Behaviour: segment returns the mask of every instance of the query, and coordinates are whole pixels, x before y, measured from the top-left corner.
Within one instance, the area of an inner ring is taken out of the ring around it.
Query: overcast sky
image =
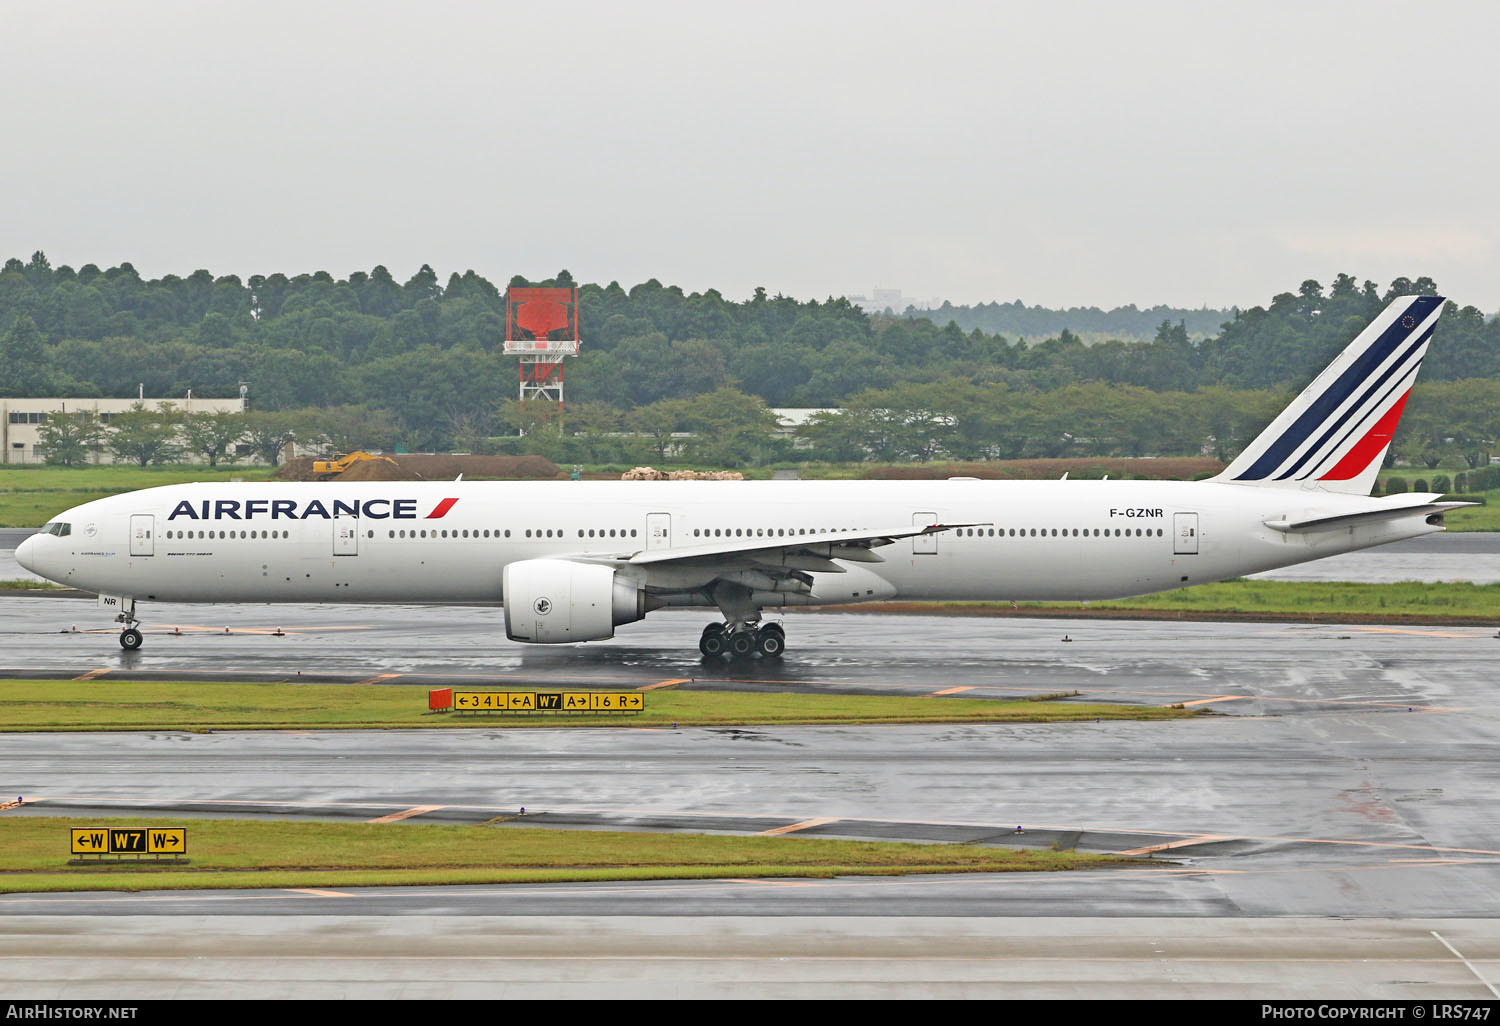
[[[516,273],[543,278],[566,266],[580,281],[660,281],[743,300],[758,285],[804,299],[898,287],[909,297],[1072,305],[1257,305],[1309,278],[1430,276],[1457,301],[1500,310],[1499,3],[903,2],[606,3],[283,0],[0,0],[0,259],[43,249],[55,265],[131,261],[143,274],[349,272],[384,264],[402,281],[425,261],[442,275],[471,268],[500,284]]]

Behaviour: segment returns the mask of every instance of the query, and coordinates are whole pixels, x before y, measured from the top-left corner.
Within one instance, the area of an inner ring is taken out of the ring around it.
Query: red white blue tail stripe
[[[1289,486],[1368,494],[1395,430],[1444,302],[1443,297],[1417,296],[1395,299],[1295,401],[1233,461],[1217,480],[1241,483]]]

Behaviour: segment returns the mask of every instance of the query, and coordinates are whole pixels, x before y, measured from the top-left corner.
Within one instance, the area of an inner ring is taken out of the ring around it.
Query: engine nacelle
[[[509,640],[545,644],[601,640],[613,637],[615,626],[641,619],[656,604],[648,602],[647,593],[634,582],[621,578],[608,566],[556,559],[536,559],[510,563],[504,568],[502,581],[506,631]]]

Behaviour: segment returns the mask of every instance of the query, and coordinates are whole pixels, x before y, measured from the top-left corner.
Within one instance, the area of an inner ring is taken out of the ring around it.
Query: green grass
[[[18,527],[35,528],[47,523],[68,509],[98,499],[118,493],[109,491],[90,491],[74,493],[44,492],[0,492],[0,527]]]
[[[596,831],[564,831],[499,824],[464,826],[401,822],[388,824],[226,819],[171,819],[9,816],[0,819],[0,892],[222,888],[265,888],[745,877],[817,877],[969,872],[1051,871],[1125,864],[1117,857],[1042,850],[1017,851],[963,844],[911,844],[806,838]],[[189,866],[179,867],[143,859],[70,866],[70,828],[144,828],[186,826]]]
[[[266,480],[274,470],[265,466],[220,466],[213,469],[206,465],[186,464],[169,464],[143,468],[132,465],[102,465],[72,468],[43,466],[0,466],[0,492],[21,491],[41,491],[72,492],[101,490],[115,492],[163,485],[201,481],[225,481],[236,477],[248,480]]]
[[[1094,603],[1095,608],[1176,611],[1214,611],[1245,614],[1277,613],[1290,615],[1405,618],[1456,617],[1490,621],[1500,617],[1500,584],[1481,585],[1465,582],[1433,584],[1418,582],[1379,583],[1253,581],[1241,580],[1200,586],[1132,599]]]
[[[1453,511],[1445,515],[1445,520],[1448,530],[1461,532],[1484,531],[1500,531],[1500,488],[1472,494],[1484,498],[1486,504]]]
[[[578,714],[468,714],[428,712],[426,688],[284,684],[110,681],[106,675],[89,681],[0,681],[0,731],[327,729],[550,727],[663,728],[675,722],[682,726],[766,724],[1039,722],[1102,719],[1172,719],[1194,715],[1180,709],[1040,700],[971,699],[925,696],[865,696],[782,693],[700,693],[662,689],[646,694],[646,711],[632,715]],[[585,691],[497,684],[474,690]]]
[[[273,471],[268,467],[210,467],[193,465],[170,465],[146,468],[114,465],[71,468],[40,466],[0,466],[0,527],[37,527],[47,522],[63,511],[77,505],[123,492],[165,485],[193,482],[224,482],[236,478],[252,481],[267,480]]]
[[[1079,604],[1022,602],[1014,609],[1010,603],[933,603],[924,608],[980,615],[1088,615],[1092,613],[1144,613],[1162,615],[1213,615],[1309,619],[1390,621],[1394,620],[1489,623],[1500,619],[1500,584],[1481,585],[1465,582],[1426,583],[1420,582],[1371,583],[1241,580],[1201,585],[1135,598]],[[922,605],[886,603],[884,607],[921,611]]]

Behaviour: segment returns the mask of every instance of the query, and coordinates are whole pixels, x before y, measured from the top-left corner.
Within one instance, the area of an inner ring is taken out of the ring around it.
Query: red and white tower
[[[511,287],[507,291],[507,325],[504,354],[520,358],[519,400],[555,400],[561,408],[564,398],[562,360],[567,357],[578,356],[579,346],[577,289],[572,287]]]

